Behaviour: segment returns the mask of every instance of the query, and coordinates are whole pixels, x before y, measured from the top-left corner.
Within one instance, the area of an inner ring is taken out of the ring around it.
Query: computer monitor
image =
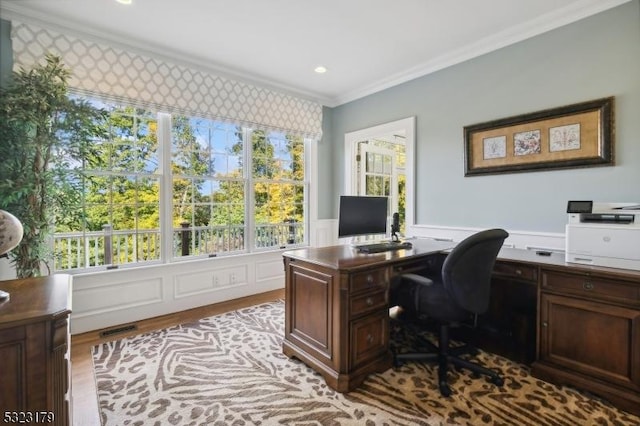
[[[338,235],[339,238],[367,235],[385,234],[387,230],[388,197],[374,196],[340,196]]]

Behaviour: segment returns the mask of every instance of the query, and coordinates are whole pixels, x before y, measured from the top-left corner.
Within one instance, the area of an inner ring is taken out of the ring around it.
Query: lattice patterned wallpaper
[[[79,91],[118,100],[132,101],[141,106],[148,106],[168,112],[201,116],[236,122],[253,127],[277,129],[313,138],[319,138],[322,132],[322,104],[220,76],[182,65],[167,62],[96,42],[83,40],[75,36],[29,24],[13,21],[12,26],[12,38],[14,54],[14,68],[24,67],[28,69],[42,60],[47,52],[59,55],[72,72],[70,86]]]

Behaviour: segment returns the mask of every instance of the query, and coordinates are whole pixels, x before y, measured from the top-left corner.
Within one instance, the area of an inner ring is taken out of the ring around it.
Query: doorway
[[[389,222],[393,213],[398,212],[400,217],[400,231],[401,235],[407,235],[407,230],[413,223],[413,156],[415,140],[415,117],[404,119],[345,134],[345,195],[366,195],[385,196],[389,197],[389,209],[388,214]]]

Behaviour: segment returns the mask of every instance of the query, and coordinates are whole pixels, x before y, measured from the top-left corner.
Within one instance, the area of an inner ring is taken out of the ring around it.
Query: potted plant
[[[100,124],[105,117],[103,111],[92,106],[86,102],[69,96],[68,84],[71,74],[57,55],[46,54],[45,63],[36,65],[30,70],[21,69],[13,74],[6,88],[0,89],[0,208],[13,214],[21,221],[24,231],[22,242],[8,254],[16,267],[16,275],[20,278],[42,275],[42,265],[50,273],[48,264],[52,257],[51,242],[55,217],[78,214],[82,180],[73,169],[72,164],[85,158],[93,140],[104,133]]]

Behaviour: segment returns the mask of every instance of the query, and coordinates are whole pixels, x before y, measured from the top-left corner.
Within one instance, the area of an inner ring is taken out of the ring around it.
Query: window
[[[305,240],[305,193],[304,142],[302,138],[275,132],[253,131],[252,136],[252,177],[253,185],[255,232],[254,240],[255,248],[276,247],[283,247],[289,244],[302,244]]]
[[[94,104],[107,110],[110,116],[105,124],[105,137],[95,141],[81,164],[68,164],[82,179],[82,209],[74,214],[64,212],[56,218],[56,233],[54,238],[55,270],[63,270],[140,264],[277,249],[307,243],[306,225],[308,184],[305,175],[306,141],[301,137],[274,131],[252,129],[210,119],[158,113],[121,105],[107,104],[92,100]],[[61,153],[59,161],[66,161]],[[163,246],[171,251],[163,253]]]
[[[153,113],[132,107],[109,105],[94,101],[95,105],[107,110],[109,114],[105,127],[106,138],[94,141],[91,149],[87,151],[82,164],[69,163],[61,154],[59,161],[67,161],[82,181],[82,210],[62,211],[56,218],[56,233],[54,237],[54,270],[61,270],[156,261],[160,259],[160,183],[157,128],[157,121]]]
[[[243,167],[244,147],[244,130],[240,127],[210,120],[175,116],[172,127],[171,163],[173,198],[172,209],[173,226],[177,229],[173,257],[230,252],[241,252],[245,250],[246,222],[246,179]]]

